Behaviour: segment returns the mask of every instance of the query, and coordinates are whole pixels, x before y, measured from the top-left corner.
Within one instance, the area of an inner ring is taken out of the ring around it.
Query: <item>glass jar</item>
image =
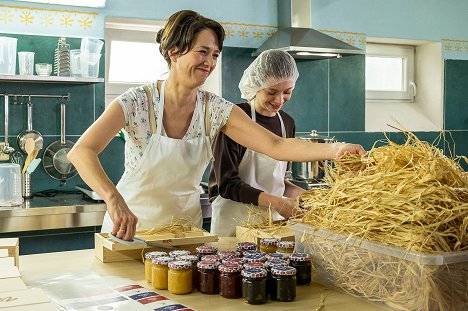
[[[271,284],[269,295],[271,300],[276,300],[286,302],[295,300],[296,294],[296,269],[292,267],[288,266],[275,266],[271,268],[271,273],[273,281]]]
[[[258,262],[249,262],[251,263],[246,263],[243,265],[244,269],[257,268],[264,268],[264,263]]]
[[[288,261],[288,259],[284,254],[280,253],[270,253],[272,254],[267,254],[265,255],[267,259],[267,260],[271,260],[275,259],[284,260]]]
[[[220,259],[220,256],[217,254],[214,254],[210,255],[206,255],[202,256],[200,261],[206,261],[204,260],[213,261],[218,261],[219,263]]]
[[[198,276],[199,280],[198,285],[198,289],[201,293],[208,294],[219,294],[219,274],[218,270],[219,262],[211,260],[204,260],[206,261],[201,261],[197,263],[198,271]]]
[[[168,266],[169,269],[168,274],[168,289],[170,293],[175,294],[186,294],[192,292],[192,267],[191,269],[192,264],[188,261],[183,261],[177,260],[169,263]]]
[[[167,254],[166,252],[162,252],[157,251],[153,252],[148,252],[144,255],[145,261],[145,280],[148,282],[152,282],[152,260],[157,257],[163,256],[167,256]]]
[[[209,245],[201,245],[196,248],[196,252],[199,259],[200,261],[202,257],[202,256],[211,255],[217,254],[217,249],[215,246]]]
[[[253,268],[249,269],[245,269],[240,273],[243,277],[242,282],[242,297],[246,303],[255,305],[260,304],[266,303],[267,299],[266,284],[267,271],[262,268]]]
[[[177,259],[178,260],[190,261],[192,264],[192,287],[195,288],[197,287],[198,281],[198,268],[197,270],[198,257],[195,255],[181,255],[183,256],[178,256]]]
[[[236,251],[220,251],[222,252],[218,252],[221,262],[222,261],[226,259],[234,258],[238,258],[240,257],[240,253]]]
[[[151,281],[154,289],[167,289],[168,287],[168,264],[173,261],[175,259],[169,256],[161,256],[153,259],[152,264],[152,276]]]
[[[290,265],[296,269],[296,285],[309,285],[311,282],[311,258],[310,254],[304,253],[292,253],[290,259]]]
[[[186,250],[174,250],[169,252],[169,256],[173,257],[174,258],[185,255],[189,255],[191,254],[190,251]]]
[[[291,253],[292,254],[294,251],[295,246],[295,242],[291,241],[279,241],[277,245],[277,249],[276,252],[279,253],[284,254],[288,259]]]
[[[249,254],[245,254],[243,258],[242,258],[245,264],[256,262],[263,263],[267,261],[266,257],[262,254],[258,253],[247,253]]]
[[[267,292],[269,296],[273,286],[273,278],[271,274],[271,269],[272,267],[281,266],[288,266],[288,262],[284,260],[280,259],[271,259],[273,260],[268,260],[268,261],[264,263],[264,267],[267,271]]]
[[[222,297],[230,299],[238,298],[242,297],[242,278],[241,274],[242,266],[238,264],[232,263],[226,263],[218,267],[219,273],[219,292]]]
[[[275,253],[277,248],[277,244],[279,241],[278,239],[274,238],[263,238],[261,239],[260,240],[260,251],[264,252],[265,253]]]
[[[242,258],[227,258],[229,259],[224,259],[222,260],[222,264],[227,263],[236,263],[242,265],[245,263],[243,262]]]
[[[241,258],[243,256],[244,252],[244,251],[249,250],[255,250],[257,249],[257,245],[255,243],[249,242],[238,242],[236,245],[236,250],[241,254]]]

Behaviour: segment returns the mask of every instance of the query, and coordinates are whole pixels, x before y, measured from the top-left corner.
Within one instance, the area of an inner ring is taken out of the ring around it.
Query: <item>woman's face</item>
[[[257,112],[265,116],[274,116],[283,106],[291,97],[295,82],[290,80],[288,80],[269,87],[261,90],[256,93],[255,102],[255,108]]]
[[[209,29],[205,29],[196,34],[192,47],[187,53],[180,56],[174,56],[172,59],[171,69],[176,69],[178,73],[182,73],[181,79],[187,79],[192,86],[195,87],[202,85],[217,65],[217,59],[220,54],[217,37],[213,30]]]

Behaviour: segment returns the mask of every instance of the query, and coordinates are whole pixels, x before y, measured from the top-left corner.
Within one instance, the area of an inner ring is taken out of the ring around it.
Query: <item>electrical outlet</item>
[[[6,143],[0,143],[0,161],[7,161],[9,160],[9,156],[8,154],[4,154],[1,150],[3,150],[3,148],[5,144]]]

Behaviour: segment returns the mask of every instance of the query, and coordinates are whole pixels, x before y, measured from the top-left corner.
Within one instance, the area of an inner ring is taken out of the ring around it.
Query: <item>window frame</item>
[[[415,53],[416,47],[411,45],[393,44],[371,43],[366,43],[366,57],[368,56],[400,58],[404,58],[403,67],[403,81],[404,91],[391,91],[365,90],[366,101],[371,102],[387,102],[391,101],[398,102],[415,102],[416,89],[415,80]]]

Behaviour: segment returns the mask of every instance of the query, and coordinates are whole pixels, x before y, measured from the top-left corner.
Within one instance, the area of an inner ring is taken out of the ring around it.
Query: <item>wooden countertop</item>
[[[246,304],[242,299],[226,299],[218,295],[204,295],[196,291],[187,295],[172,295],[166,290],[157,290],[160,294],[196,310],[253,310],[316,310],[320,303],[321,294],[325,296],[325,311],[339,311],[358,310],[362,311],[385,310],[384,308],[340,292],[313,283],[308,286],[298,286],[296,300],[292,302],[283,302],[269,301],[265,304],[255,306]],[[97,274],[105,276],[117,276],[129,279],[138,284],[147,288],[152,288],[144,279],[144,264],[138,261],[129,261],[109,263],[103,263],[94,257],[94,250],[79,250],[74,251],[20,256],[20,269],[21,277],[27,285],[46,278],[57,277],[66,273],[75,273],[79,272],[86,273],[91,271]],[[231,248],[235,242],[235,238],[223,238],[217,243],[213,243],[221,250]]]

